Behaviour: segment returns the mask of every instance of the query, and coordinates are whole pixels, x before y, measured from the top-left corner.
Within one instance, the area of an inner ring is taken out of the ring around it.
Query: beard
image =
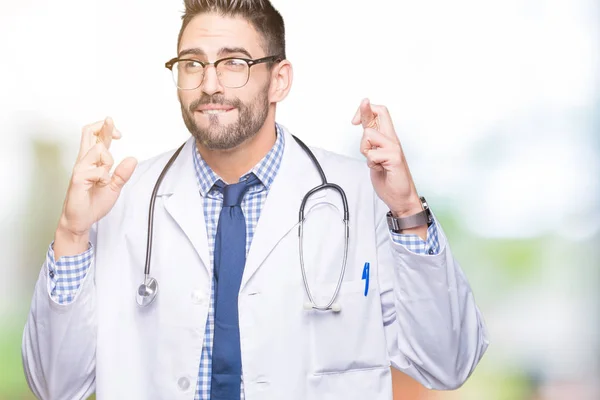
[[[186,108],[180,100],[183,119],[186,126],[198,143],[211,150],[229,150],[237,147],[247,140],[255,136],[264,124],[268,114],[269,105],[268,96],[269,84],[250,102],[245,104],[239,98],[227,99],[222,95],[204,95],[194,101]],[[238,112],[238,118],[236,122],[226,125],[220,124],[219,115],[208,115],[209,125],[206,129],[198,126],[194,118],[195,110],[200,106],[205,104],[219,104],[236,108]]]

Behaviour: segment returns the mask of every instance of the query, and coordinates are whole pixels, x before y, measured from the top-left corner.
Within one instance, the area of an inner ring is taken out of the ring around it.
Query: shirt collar
[[[276,142],[264,158],[242,177],[243,178],[253,172],[261,182],[264,187],[269,190],[281,163],[285,141],[282,128],[276,123]],[[193,154],[194,166],[199,186],[200,194],[204,197],[208,194],[216,182],[221,178],[212,170],[201,156],[195,144],[192,148]]]

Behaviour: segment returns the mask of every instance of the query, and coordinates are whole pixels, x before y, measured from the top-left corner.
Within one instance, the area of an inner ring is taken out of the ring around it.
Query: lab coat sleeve
[[[400,244],[393,241],[385,217],[388,208],[375,196],[377,250],[378,258],[378,275],[386,340],[392,366],[415,379],[427,388],[439,390],[447,390],[459,388],[469,377],[487,349],[489,343],[483,318],[476,304],[469,284],[457,261],[453,257],[444,232],[436,219],[437,229],[440,248],[438,254],[416,254]]]
[[[62,304],[51,297],[49,282],[49,266],[48,260],[43,264],[35,287],[33,297],[22,340],[22,359],[27,383],[38,399],[87,399],[95,390],[95,355],[97,327],[96,322],[96,300],[94,278],[95,257],[92,257],[89,267],[71,301]],[[90,236],[91,243],[95,246],[95,225]]]

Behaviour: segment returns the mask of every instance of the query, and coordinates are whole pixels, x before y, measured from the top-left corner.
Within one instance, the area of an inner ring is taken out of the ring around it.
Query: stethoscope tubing
[[[349,238],[349,211],[347,199],[344,190],[339,186],[335,184],[327,182],[326,176],[320,164],[310,149],[298,138],[292,135],[295,140],[309,157],[315,167],[318,171],[321,178],[322,184],[312,189],[306,193],[302,200],[299,212],[299,256],[304,287],[310,302],[308,308],[324,311],[330,310],[339,311],[339,306],[334,306],[335,301],[340,291],[346,269]],[[326,189],[333,189],[339,194],[342,200],[344,212],[343,220],[345,232],[344,251],[342,266],[336,287],[330,300],[324,305],[317,304],[312,294],[308,280],[304,263],[303,248],[303,225],[305,218],[305,206],[310,196],[319,191]],[[151,258],[153,239],[154,211],[158,190],[164,178],[172,165],[184,147],[186,143],[183,143],[175,152],[171,157],[161,172],[153,189],[150,201],[148,216],[148,228],[144,274],[144,280],[138,289],[137,303],[143,307],[152,303],[158,292],[158,282],[150,276]],[[149,293],[151,298],[144,298],[144,293]],[[153,285],[153,290],[148,290],[149,285]]]

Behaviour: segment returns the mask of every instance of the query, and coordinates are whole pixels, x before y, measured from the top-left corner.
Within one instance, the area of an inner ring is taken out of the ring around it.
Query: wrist
[[[419,200],[419,205],[412,205],[411,202],[407,202],[401,207],[391,208],[387,215],[387,220],[390,230],[395,233],[414,233],[418,235],[424,240],[426,240],[427,234],[427,229],[433,220],[429,207],[424,197],[420,197]]]
[[[89,232],[75,233],[69,230],[59,226],[55,232],[53,248],[55,261],[57,261],[64,256],[71,256],[83,253],[88,249],[89,241]]]
[[[390,208],[391,215],[397,218],[402,218],[410,216],[419,213],[423,211],[423,206],[421,201],[418,196],[401,205]]]

